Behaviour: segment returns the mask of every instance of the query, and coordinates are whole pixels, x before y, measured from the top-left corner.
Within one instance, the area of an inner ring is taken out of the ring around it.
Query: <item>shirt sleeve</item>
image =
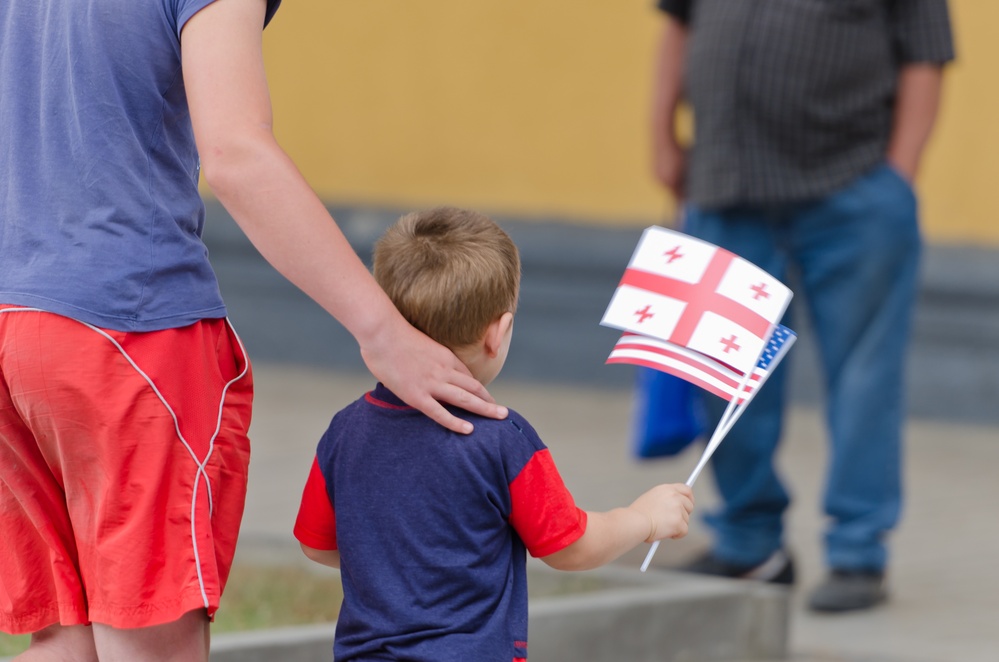
[[[198,12],[214,2],[216,0],[172,0],[176,5],[176,34],[179,37],[186,22]],[[267,0],[267,5],[263,27],[267,26],[280,6],[282,0]]]
[[[533,557],[542,557],[558,552],[580,538],[585,533],[587,518],[586,512],[578,508],[559,474],[548,449],[536,451],[510,485],[511,507],[509,521]]]
[[[682,23],[686,24],[689,23],[691,7],[693,0],[657,0],[657,6],[660,11],[668,14]]]
[[[932,63],[943,64],[954,59],[955,55],[951,22],[946,0],[896,0],[891,5],[892,29],[896,55],[901,63]]]
[[[264,27],[266,27],[269,23],[277,11],[280,5],[282,0],[267,0],[267,9],[265,17]]]
[[[335,512],[327,491],[325,479],[316,458],[313,464],[304,489],[299,511],[293,532],[296,539],[307,547],[320,550],[337,550],[337,545]]]

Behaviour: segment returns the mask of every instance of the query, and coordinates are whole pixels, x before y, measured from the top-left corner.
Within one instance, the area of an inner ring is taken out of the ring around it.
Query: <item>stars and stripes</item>
[[[638,365],[667,372],[692,383],[728,401],[737,400],[737,404],[742,404],[752,397],[755,391],[766,379],[772,367],[776,365],[796,339],[796,333],[782,325],[777,325],[740,395],[739,388],[745,374],[722,362],[696,351],[669,342],[631,333],[625,333],[617,342],[606,363]]]

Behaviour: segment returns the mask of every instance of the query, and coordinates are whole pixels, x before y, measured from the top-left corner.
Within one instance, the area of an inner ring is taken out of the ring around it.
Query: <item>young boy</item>
[[[691,490],[683,485],[658,485],[629,506],[606,512],[587,512],[577,508],[546,448],[530,425],[513,410],[504,421],[469,416],[476,427],[471,435],[456,435],[404,403],[381,384],[337,414],[319,444],[294,531],[308,558],[341,569],[344,598],[336,629],[335,660],[392,660],[504,662],[527,659],[526,551],[558,570],[584,570],[604,565],[643,542],[685,536],[693,503]],[[411,324],[453,351],[485,386],[496,377],[507,358],[519,288],[520,266],[518,251],[508,235],[486,216],[452,207],[405,215],[375,244],[375,278]]]

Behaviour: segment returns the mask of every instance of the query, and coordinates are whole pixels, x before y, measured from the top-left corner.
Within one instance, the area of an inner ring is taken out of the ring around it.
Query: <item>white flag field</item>
[[[607,364],[624,363],[658,369],[690,382],[730,402],[686,484],[692,485],[712,454],[796,339],[794,332],[778,323],[793,297],[790,289],[770,274],[737,255],[699,239],[661,227],[646,228],[600,323],[625,332],[608,357]],[[654,542],[640,570],[646,570],[658,546]]]

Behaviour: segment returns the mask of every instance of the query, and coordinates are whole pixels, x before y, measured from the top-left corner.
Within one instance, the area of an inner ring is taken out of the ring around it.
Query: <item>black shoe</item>
[[[794,584],[795,574],[793,559],[785,550],[778,550],[760,564],[748,566],[728,563],[715,557],[710,551],[679,569],[686,572],[739,579],[750,579],[774,584],[787,585]]]
[[[811,595],[808,604],[810,609],[821,612],[841,612],[871,608],[887,599],[884,573],[879,571],[845,570],[833,570],[822,584],[817,587]]]

